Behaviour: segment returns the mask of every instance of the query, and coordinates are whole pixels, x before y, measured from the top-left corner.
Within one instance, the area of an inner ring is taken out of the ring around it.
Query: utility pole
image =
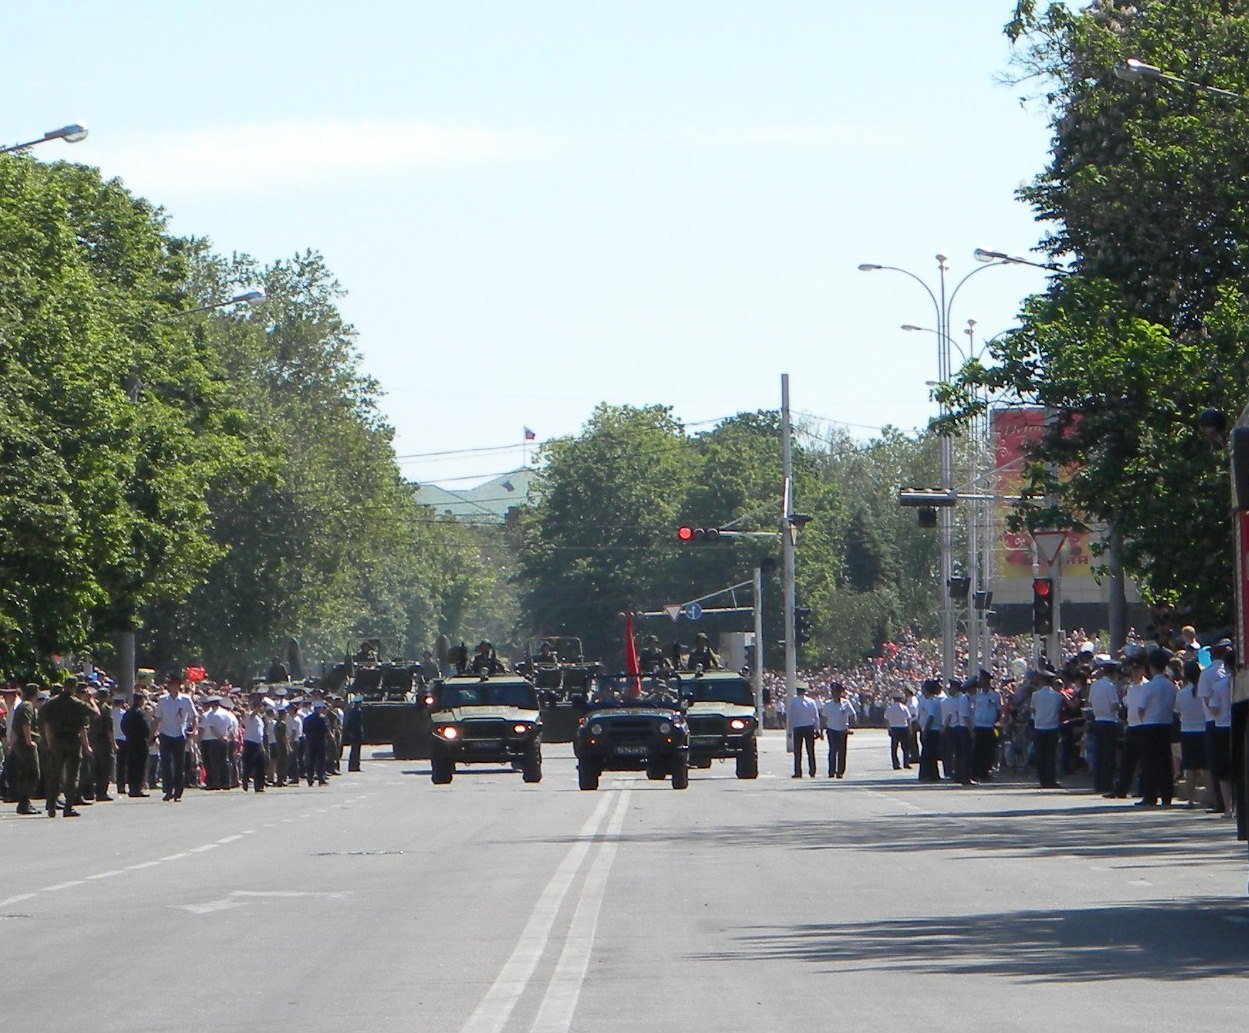
[[[762,567],[756,566],[753,573],[753,619],[754,641],[754,659],[751,675],[758,721],[756,731],[757,736],[762,734],[764,714],[763,693],[763,666],[764,662],[762,604]]]
[[[781,419],[783,478],[782,511],[780,515],[780,527],[783,557],[782,573],[783,581],[783,613],[785,633],[785,670],[787,699],[795,694],[797,681],[796,672],[796,645],[794,641],[795,574],[795,552],[793,536],[793,525],[789,519],[794,511],[792,472],[791,430],[788,374],[781,374]]]

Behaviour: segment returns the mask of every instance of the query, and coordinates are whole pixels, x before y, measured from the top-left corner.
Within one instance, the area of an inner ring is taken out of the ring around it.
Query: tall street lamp
[[[1162,81],[1191,88],[1214,95],[1232,99],[1247,100],[1249,96],[1233,91],[1212,86],[1171,73],[1133,57],[1129,57],[1120,65],[1114,66],[1113,73],[1117,78],[1126,81]]]
[[[0,155],[24,150],[39,144],[59,139],[64,140],[68,143],[76,143],[86,138],[88,131],[87,127],[81,124],[74,123],[47,132],[41,137],[34,140],[0,148]]]
[[[948,383],[951,376],[951,347],[957,348],[950,335],[951,309],[960,289],[969,279],[991,267],[1015,263],[994,258],[963,276],[947,294],[946,274],[948,269],[946,256],[938,254],[936,258],[938,274],[938,288],[935,292],[919,275],[900,267],[870,263],[859,264],[858,269],[865,272],[890,271],[902,274],[919,284],[932,302],[936,319],[936,334],[938,345],[938,382]],[[955,623],[953,601],[950,590],[953,573],[953,531],[954,515],[951,507],[941,507],[939,511],[939,522],[942,608],[941,612],[943,676],[947,683],[954,675],[955,639]],[[941,490],[948,493],[953,490],[952,438],[944,430],[940,437]],[[942,417],[947,416],[947,407],[943,399],[940,411]]]

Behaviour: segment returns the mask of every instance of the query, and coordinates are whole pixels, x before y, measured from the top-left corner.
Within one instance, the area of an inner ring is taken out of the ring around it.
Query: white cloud
[[[96,145],[90,159],[108,175],[120,175],[128,184],[163,197],[172,194],[262,193],[297,186],[314,186],[409,170],[540,159],[551,154],[555,142],[537,135],[472,126],[447,126],[413,120],[369,120],[254,121],[204,130],[182,130],[108,139],[103,133],[92,136]]]

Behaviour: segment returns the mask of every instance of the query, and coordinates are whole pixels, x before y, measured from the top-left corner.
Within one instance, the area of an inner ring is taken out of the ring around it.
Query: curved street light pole
[[[937,324],[936,334],[938,343],[938,383],[949,383],[951,375],[951,348],[957,346],[950,335],[950,322],[952,307],[960,290],[969,279],[988,268],[1012,263],[995,257],[964,275],[947,294],[946,275],[948,269],[946,256],[938,254],[936,258],[938,274],[938,288],[936,292],[919,276],[900,267],[865,262],[857,267],[861,271],[891,271],[903,274],[920,285],[933,303]],[[953,539],[954,517],[953,507],[942,507],[938,510],[940,545],[941,589],[942,673],[946,684],[954,677],[955,645],[955,613],[950,588],[953,575]],[[953,469],[952,440],[948,432],[940,434],[940,488],[947,493],[953,490]],[[943,400],[940,404],[940,416],[948,414]]]
[[[47,132],[41,137],[34,140],[0,148],[0,155],[24,150],[39,144],[63,138],[67,143],[76,143],[86,138],[88,130],[85,125],[74,123]]]

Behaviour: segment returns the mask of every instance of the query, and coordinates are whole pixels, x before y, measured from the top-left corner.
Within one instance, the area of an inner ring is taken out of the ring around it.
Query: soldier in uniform
[[[687,658],[686,669],[692,671],[700,667],[705,670],[721,667],[719,658],[709,646],[706,634],[701,632],[696,635],[695,644]]]
[[[287,779],[289,768],[289,757],[288,736],[289,726],[286,719],[286,703],[279,703],[276,708],[277,712],[276,722],[274,726],[274,747],[271,761],[274,771],[274,786],[283,788],[287,783]]]
[[[11,765],[14,793],[17,799],[17,814],[32,815],[37,813],[30,800],[38,791],[40,780],[40,771],[37,744],[39,738],[35,700],[40,687],[32,682],[24,687],[11,719]]]
[[[504,665],[498,658],[491,643],[483,639],[479,644],[470,664],[470,671],[475,674],[495,674],[504,670]]]
[[[328,727],[327,750],[327,769],[329,774],[336,775],[341,774],[341,757],[343,745],[341,698],[333,695],[328,701],[324,713]]]
[[[309,714],[304,718],[303,729],[305,744],[304,768],[307,784],[311,787],[314,777],[320,786],[327,785],[327,751],[329,728],[325,715],[325,704],[323,700],[317,699],[312,702]]]
[[[78,817],[79,813],[74,807],[81,756],[92,754],[87,734],[89,723],[98,710],[94,703],[80,698],[76,695],[77,681],[71,678],[44,706],[38,715],[47,751],[49,766],[45,774],[46,809],[49,817],[56,816],[58,795],[65,794],[64,817]]]
[[[349,746],[348,765],[348,772],[359,772],[364,731],[362,704],[360,696],[351,697],[350,705],[343,720],[343,734]]]
[[[113,799],[108,790],[114,774],[115,756],[114,725],[110,703],[110,691],[106,688],[100,688],[95,692],[97,712],[91,718],[88,729],[88,739],[91,750],[90,758],[86,764],[89,774],[86,795],[98,802],[107,802]]]
[[[659,638],[654,634],[647,636],[643,649],[638,654],[639,666],[642,673],[649,673],[665,666],[665,658],[662,650],[659,645]]]

